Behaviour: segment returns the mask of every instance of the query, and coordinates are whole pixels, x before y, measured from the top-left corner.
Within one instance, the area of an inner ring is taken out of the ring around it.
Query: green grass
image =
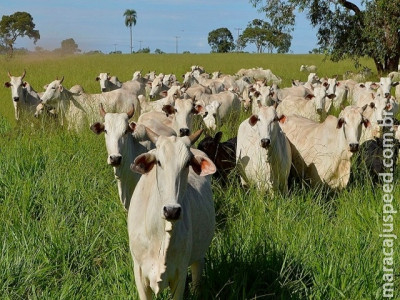
[[[16,125],[9,90],[3,87],[0,91],[0,206],[0,299],[137,299],[126,227],[126,213],[119,202],[116,183],[111,168],[106,165],[106,153],[103,136],[94,136],[88,129],[80,133],[68,132],[51,122],[23,121]],[[225,187],[214,181],[213,188],[217,218],[217,229],[207,257],[202,299],[381,299],[382,274],[382,239],[378,237],[382,230],[382,187],[372,185],[360,170],[358,176],[343,192],[330,192],[326,190],[312,190],[296,186],[287,197],[278,196],[271,198],[252,189],[243,190],[232,175],[231,184]],[[26,78],[37,90],[57,77],[65,76],[65,87],[79,83],[89,92],[98,92],[99,87],[94,78],[101,72],[109,72],[123,80],[129,80],[135,70],[175,73],[179,78],[193,63],[202,65],[210,72],[217,70],[231,74],[244,67],[260,67],[269,68],[284,79],[284,85],[289,85],[292,78],[305,79],[306,75],[298,71],[301,64],[314,64],[318,66],[320,76],[327,76],[354,69],[351,62],[332,63],[317,55],[252,55],[248,54],[204,55],[103,55],[64,57],[17,57],[12,60],[0,59],[3,81],[8,81],[7,70],[14,74],[27,70]],[[222,128],[224,141],[235,135],[239,122]],[[395,217],[395,233],[400,236],[400,219],[398,213]],[[400,186],[396,185],[394,193],[397,209],[400,196]],[[158,298],[169,299],[166,291]],[[400,287],[397,268],[396,288]],[[372,68],[372,61],[365,60],[365,64]],[[398,254],[399,244],[396,240],[395,249]],[[249,115],[242,113],[240,120]]]

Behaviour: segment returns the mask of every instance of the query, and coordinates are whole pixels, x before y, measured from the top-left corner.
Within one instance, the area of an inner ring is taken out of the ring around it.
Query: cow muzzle
[[[359,149],[359,143],[351,143],[350,145],[349,143],[349,148],[350,152],[351,152],[353,153],[358,151]]]
[[[19,100],[19,97],[13,97],[13,101],[16,102],[20,101]]]
[[[270,139],[266,138],[262,139],[261,140],[261,147],[266,149],[267,148],[269,147],[271,142]]]
[[[180,137],[187,136],[189,136],[190,132],[191,131],[187,128],[180,128]]]
[[[109,165],[114,166],[112,167],[116,167],[120,166],[122,160],[122,156],[120,155],[110,155],[108,161]]]
[[[168,205],[163,207],[163,214],[164,218],[168,221],[175,221],[179,219],[181,215],[181,210],[182,210],[180,205]]]

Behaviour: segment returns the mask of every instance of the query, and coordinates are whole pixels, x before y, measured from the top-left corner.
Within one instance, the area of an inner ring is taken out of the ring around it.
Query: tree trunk
[[[132,54],[133,53],[132,40],[132,26],[130,26],[130,53]]]
[[[382,76],[393,71],[397,71],[398,69],[400,54],[398,54],[391,58],[390,57],[386,57],[384,62],[379,61],[377,58],[373,58],[374,60],[378,75],[381,76]]]

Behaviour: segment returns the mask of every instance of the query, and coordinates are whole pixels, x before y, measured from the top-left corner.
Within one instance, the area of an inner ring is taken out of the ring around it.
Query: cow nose
[[[383,124],[383,120],[379,120],[376,122],[380,125]]]
[[[106,92],[106,88],[102,88],[102,90],[101,88],[102,92]]]
[[[13,97],[13,99],[16,103],[17,102],[19,101],[19,97]]]
[[[185,136],[189,136],[190,132],[191,131],[187,128],[181,128],[180,131],[180,135],[181,137]]]
[[[320,108],[318,108],[317,111],[318,114],[321,114],[322,113],[322,109]]]
[[[385,93],[385,98],[388,98],[392,95],[390,93]]]
[[[349,144],[350,151],[353,152],[357,152],[359,149],[359,144],[357,143],[353,143]]]
[[[270,139],[264,138],[265,139],[261,139],[261,146],[264,148],[268,148],[270,144]]]
[[[179,219],[180,218],[181,210],[181,206],[179,205],[172,205],[168,206],[164,206],[163,209],[163,214],[166,220],[171,221],[175,221]]]
[[[110,155],[109,158],[110,165],[114,166],[118,166],[120,165],[122,160],[122,156],[120,155]]]

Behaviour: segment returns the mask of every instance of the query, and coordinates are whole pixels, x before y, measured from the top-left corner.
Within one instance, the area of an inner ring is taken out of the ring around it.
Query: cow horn
[[[64,78],[64,76],[62,76],[62,78],[60,80],[60,84],[63,82]]]
[[[106,112],[103,107],[102,103],[100,103],[100,113],[103,118],[105,117],[106,113]]]
[[[132,103],[132,107],[131,110],[127,113],[128,115],[129,120],[134,114],[135,112],[135,108],[133,104]]]
[[[199,130],[193,133],[189,136],[189,140],[190,140],[192,146],[197,140],[198,140],[201,135],[203,131],[203,129],[199,129]]]
[[[8,70],[8,75],[11,79],[11,75],[12,76],[10,72]]]
[[[24,71],[21,77],[22,80],[24,78],[26,74],[26,70],[24,68]]]
[[[149,128],[147,127],[145,127],[146,132],[149,139],[149,140],[155,144],[156,144],[157,140],[159,136],[158,134],[157,134]]]

